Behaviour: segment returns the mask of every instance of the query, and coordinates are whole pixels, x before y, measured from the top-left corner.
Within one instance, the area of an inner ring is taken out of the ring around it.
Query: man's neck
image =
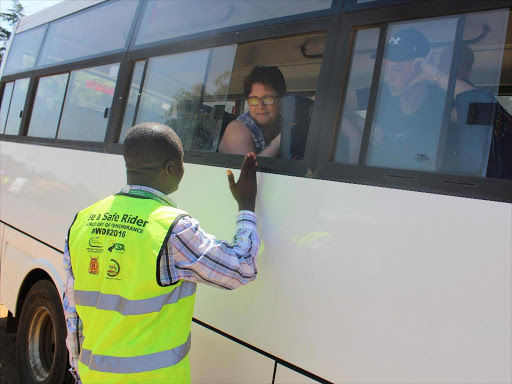
[[[400,96],[400,100],[401,108],[402,112],[406,115],[410,115],[414,113],[426,102],[426,98],[428,93],[428,84],[424,83],[420,83],[415,86],[408,92]]]

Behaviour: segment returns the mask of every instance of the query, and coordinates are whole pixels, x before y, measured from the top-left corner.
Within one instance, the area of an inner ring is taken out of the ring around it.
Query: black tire
[[[16,361],[18,376],[21,383],[72,383],[72,377],[69,372],[68,353],[65,343],[67,332],[62,304],[57,290],[51,282],[43,280],[36,283],[30,290],[25,300],[21,313],[18,326],[16,345]]]

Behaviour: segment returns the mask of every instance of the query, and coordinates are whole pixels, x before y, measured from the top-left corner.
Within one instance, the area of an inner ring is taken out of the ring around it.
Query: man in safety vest
[[[77,381],[111,383],[145,382],[190,383],[189,353],[191,340],[190,333],[197,282],[232,290],[256,278],[256,260],[260,242],[256,224],[255,206],[256,190],[256,157],[252,152],[245,156],[238,182],[235,182],[233,174],[228,170],[229,189],[240,207],[236,223],[236,234],[232,243],[218,241],[200,228],[199,223],[177,207],[167,195],[177,190],[184,173],[182,143],[171,127],[156,123],[142,123],[131,128],[125,138],[123,151],[126,164],[128,185],[118,193],[108,197],[79,212],[69,230],[64,256],[64,266],[68,274],[64,302],[68,334],[66,341],[70,355],[71,372]]]

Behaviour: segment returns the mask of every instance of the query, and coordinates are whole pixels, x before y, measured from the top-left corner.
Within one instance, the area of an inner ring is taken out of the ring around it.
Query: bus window
[[[6,125],[4,133],[12,135],[18,135],[24,107],[26,96],[28,89],[30,78],[23,78],[15,81],[7,119]]]
[[[180,1],[150,0],[146,7],[135,43],[137,46],[187,35],[271,19],[317,11],[327,10],[331,8],[332,0],[311,0],[291,1],[285,0],[261,1],[247,0],[243,1],[221,0]]]
[[[224,116],[219,153],[242,154],[254,150],[259,156],[276,157],[291,159],[303,159],[322,59],[326,35],[317,33],[248,43],[239,45],[233,69],[233,74],[229,89],[229,100],[231,107]]]
[[[141,97],[137,112],[135,123],[150,121],[160,122],[173,128],[181,139],[184,150],[193,150],[212,151],[216,148],[230,80],[236,45],[215,48],[151,58],[149,60],[142,87]],[[128,125],[125,125],[119,142],[123,142]],[[134,77],[139,77],[138,71],[134,71]],[[131,108],[127,108],[128,114]]]
[[[10,48],[3,75],[13,74],[14,73],[32,69],[34,67],[43,39],[46,30],[46,26],[41,26],[15,35],[11,48]]]
[[[47,138],[55,138],[64,99],[66,86],[68,81],[69,73],[51,76],[39,79],[34,105],[32,113],[28,132],[28,136]]]
[[[125,48],[130,28],[139,1],[118,1],[109,3],[80,12],[76,14],[51,23],[43,47],[38,63],[38,67],[69,60],[92,56]]]
[[[375,60],[374,60],[377,48],[379,31],[376,27],[375,29],[363,29],[356,32],[355,44],[351,63],[349,79],[346,96],[344,110],[342,114],[334,160],[338,162],[352,164],[357,164],[358,162],[363,130],[366,118],[368,100],[370,95],[369,91],[373,75]]]
[[[57,137],[58,139],[101,142],[104,140],[115,87],[119,68],[119,64],[110,64],[71,72],[69,83]]]
[[[0,108],[0,133],[4,133],[6,123],[13,90],[14,82],[10,82],[5,84],[3,93],[2,102]]]
[[[503,58],[510,54],[506,48],[507,24],[510,10],[497,10],[485,12],[388,24],[378,87],[377,92],[367,151],[366,164],[371,166],[468,175],[480,177],[495,177],[510,178],[511,161],[510,154],[511,114],[500,104],[510,88],[510,69]],[[362,31],[357,31],[352,65],[334,160],[353,164],[357,162],[359,141],[369,98],[370,75],[366,75],[365,85],[355,74],[362,63],[359,49]],[[370,59],[376,55],[366,53],[367,66],[374,67]]]

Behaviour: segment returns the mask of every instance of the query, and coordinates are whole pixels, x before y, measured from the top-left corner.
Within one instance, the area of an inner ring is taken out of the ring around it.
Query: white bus
[[[260,256],[256,281],[231,293],[200,285],[194,315],[191,361],[193,383],[296,383],[315,382],[358,383],[512,383],[512,25],[510,0],[276,0],[272,1],[198,0],[87,0],[65,2],[22,20],[16,29],[1,68],[0,111],[0,300],[8,309],[8,331],[17,333],[18,371],[29,372],[32,382],[53,383],[63,379],[67,363],[62,299],[65,277],[61,258],[68,229],[76,212],[105,196],[118,192],[125,184],[122,144],[127,128],[141,121],[157,121],[173,127],[184,142],[186,175],[173,199],[199,221],[204,229],[222,239],[231,238],[237,208],[228,191],[225,171],[239,167],[242,157],[216,151],[225,126],[247,109],[242,82],[253,66],[278,66],[285,78],[295,121],[282,123],[282,152],[279,158],[259,158],[257,212],[264,249]],[[429,52],[409,68],[437,68],[428,84],[440,109],[421,101],[421,119],[404,125],[412,115],[403,103],[413,101],[394,96],[392,47],[408,29],[425,36]],[[419,123],[431,125],[416,142],[407,139],[411,131],[392,131],[397,127],[414,130]],[[299,134],[303,139],[298,155],[289,153]],[[470,97],[465,103],[457,87],[463,83]],[[401,113],[391,113],[390,103],[398,100]],[[27,297],[36,295],[40,298],[27,306]]]

